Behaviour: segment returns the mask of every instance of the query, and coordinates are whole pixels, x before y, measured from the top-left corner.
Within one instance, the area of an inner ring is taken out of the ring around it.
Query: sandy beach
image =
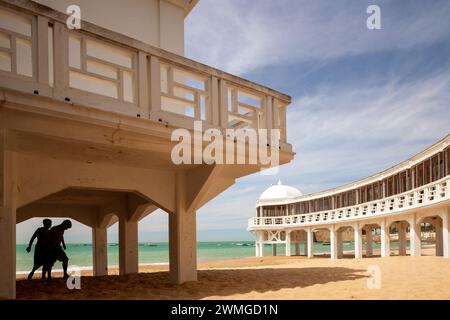
[[[83,271],[81,279],[81,290],[68,290],[62,278],[56,278],[50,283],[38,279],[31,281],[24,280],[24,276],[18,276],[17,287],[17,299],[24,299],[450,299],[450,261],[442,257],[429,256],[407,257],[394,256],[387,258],[374,257],[355,260],[350,258],[334,260],[324,257],[309,259],[305,257],[279,257],[249,258],[199,263],[198,282],[186,283],[182,285],[173,285],[168,282],[168,265],[140,267],[140,274],[118,276],[118,269],[110,269],[109,276],[99,277],[92,277],[90,271]],[[379,266],[381,273],[381,289],[369,289],[367,283],[370,275],[367,271],[369,266]]]

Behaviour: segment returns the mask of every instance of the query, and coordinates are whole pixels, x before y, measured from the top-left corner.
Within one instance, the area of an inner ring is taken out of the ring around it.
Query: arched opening
[[[362,229],[363,241],[363,256],[368,257],[379,256],[381,255],[380,250],[381,244],[380,246],[381,240],[381,229],[380,225],[376,224],[365,224]]]
[[[290,232],[291,254],[291,255],[300,256],[306,256],[308,255],[307,244],[307,232],[304,230],[294,230]]]
[[[393,255],[402,256],[406,256],[409,249],[410,252],[410,243],[408,233],[409,235],[410,229],[409,222],[405,220],[400,220],[391,223],[389,227],[390,233],[390,249],[391,247],[390,254]]]
[[[43,241],[44,240],[36,238],[30,241],[37,229],[43,227],[43,219],[50,219],[53,227],[61,224],[67,217],[35,217],[19,222],[16,226],[16,274],[19,279],[25,278],[32,270],[35,258],[39,260],[39,253],[35,256],[37,240]],[[64,250],[69,259],[70,265],[80,267],[81,270],[86,270],[87,274],[92,274],[92,264],[93,258],[91,232],[90,227],[74,219],[69,219],[72,223],[72,228],[68,230],[64,233],[64,240],[66,248]],[[61,262],[56,261],[53,270],[53,274],[62,274],[62,267]],[[42,261],[38,261],[39,267],[34,273],[34,279],[41,278],[42,274]],[[26,252],[29,246],[30,252]]]
[[[286,240],[286,231],[282,230],[268,230],[263,232],[263,234],[264,252],[266,251],[265,246],[267,245],[271,246],[271,252],[272,256],[277,256],[278,254],[278,245],[285,244]]]
[[[168,224],[169,214],[161,209],[157,209],[152,212],[148,212],[146,216],[139,220],[139,231],[138,240],[139,244],[138,248],[139,252],[139,263],[143,268],[154,265],[168,264],[169,262]],[[200,258],[201,251],[198,252]]]
[[[331,243],[330,239],[331,235],[330,230],[327,228],[318,228],[313,230],[312,229],[313,238],[312,236],[313,245],[312,256],[329,257],[331,257]]]
[[[443,222],[440,216],[434,215],[436,216],[431,216],[425,217],[419,221],[420,225],[420,254],[428,256],[432,255],[439,256],[444,256],[443,230]]]
[[[355,241],[354,232],[354,228],[350,226],[342,226],[336,230],[337,257],[338,259],[345,258],[352,258],[356,257],[356,254],[354,246]]]
[[[114,222],[110,226],[106,228],[107,230],[107,243],[106,247],[107,253],[107,275],[119,275],[119,226],[118,219],[117,215],[114,215]]]

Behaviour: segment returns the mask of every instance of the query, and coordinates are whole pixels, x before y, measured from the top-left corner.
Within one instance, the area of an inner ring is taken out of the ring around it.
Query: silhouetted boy
[[[28,279],[31,280],[35,272],[39,267],[44,266],[47,259],[46,254],[47,256],[48,238],[49,234],[49,230],[53,222],[49,219],[43,219],[43,227],[38,228],[34,233],[32,237],[26,250],[29,253],[31,250],[34,241],[37,237],[37,240],[34,251],[34,261],[32,270],[28,276]],[[42,278],[45,278],[45,268],[43,268],[42,273]]]
[[[47,262],[45,267],[48,273],[48,279],[51,280],[51,271],[54,264],[57,260],[61,262],[63,267],[64,275],[65,279],[69,277],[67,272],[68,264],[69,259],[64,251],[66,247],[64,240],[64,231],[71,228],[72,224],[70,220],[64,220],[61,224],[54,227],[50,229],[49,234],[49,242],[48,257]]]

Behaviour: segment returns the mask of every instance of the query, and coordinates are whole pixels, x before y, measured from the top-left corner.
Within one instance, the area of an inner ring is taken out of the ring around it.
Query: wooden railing
[[[279,129],[281,134],[281,150],[291,149],[286,140],[286,107],[292,100],[289,96],[260,85],[152,46],[84,21],[80,30],[69,30],[66,25],[66,15],[33,2],[21,0],[0,0],[0,87],[21,91],[67,102],[146,119],[150,119],[175,127],[193,128],[193,120],[202,120],[204,128],[234,128]]]
[[[248,219],[248,229],[256,229],[260,227],[282,227],[305,226],[320,225],[329,224],[373,218],[379,216],[391,215],[445,201],[450,201],[450,176],[444,178],[434,182],[406,192],[397,195],[366,203],[337,209],[306,214],[292,215],[276,217],[256,217]]]

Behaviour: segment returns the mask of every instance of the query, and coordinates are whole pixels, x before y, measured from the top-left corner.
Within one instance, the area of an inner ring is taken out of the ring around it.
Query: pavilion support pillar
[[[255,250],[256,257],[263,257],[264,255],[264,231],[256,231]]]
[[[399,253],[398,251],[399,256],[406,256],[407,241],[406,240],[406,223],[403,221],[399,221],[398,223],[397,221],[397,226],[399,245]]]
[[[449,257],[450,259],[450,225],[449,212],[448,208],[446,208],[438,215],[441,217],[442,221],[442,237],[443,257],[448,259]]]
[[[107,227],[92,227],[93,259],[93,270],[94,276],[103,276],[108,274],[107,248]]]
[[[436,256],[443,256],[443,233],[442,235],[443,228],[442,223],[440,219],[436,219],[434,223],[435,229],[435,244]]]
[[[192,281],[197,281],[197,268],[196,211],[188,211],[186,203],[187,184],[186,181],[186,172],[178,172],[176,178],[176,208],[175,212],[169,214],[169,261],[170,269],[169,273],[170,281],[175,284],[180,284]]]
[[[335,230],[334,226],[332,226],[329,228],[330,234],[330,253],[331,259],[337,259],[338,257],[338,243],[337,234],[336,236],[337,231]]]
[[[354,229],[354,243],[355,259],[359,259],[362,258],[362,231],[359,227],[359,226],[358,222],[356,222],[353,227]]]
[[[273,244],[272,245],[272,254],[273,256],[277,256],[277,244],[275,243]]]
[[[307,241],[306,245],[307,255],[308,258],[313,258],[314,254],[314,234],[312,229],[310,228],[308,228],[307,233]]]
[[[263,257],[264,255],[264,231],[260,231],[259,234],[259,257]]]
[[[290,231],[286,231],[285,249],[285,255],[287,256],[291,256],[291,233]]]
[[[127,221],[124,217],[120,217],[119,220],[119,271],[121,275],[127,274],[138,273],[138,223],[133,221]]]
[[[421,224],[416,222],[416,218],[414,213],[408,218],[408,222],[410,227],[410,255],[413,256],[421,256]]]
[[[17,171],[15,157],[14,153],[6,149],[6,142],[7,134],[6,130],[0,130],[0,250],[2,257],[0,260],[0,298],[15,299],[16,295],[16,220],[17,198]]]
[[[373,230],[372,226],[368,225],[370,226],[366,226],[365,231],[366,229],[366,257],[371,257],[373,254],[373,236],[372,232]]]
[[[386,257],[390,256],[390,239],[389,224],[385,221],[387,220],[383,219],[380,224],[381,228],[381,257]]]
[[[301,255],[300,248],[300,243],[296,242],[298,243],[295,243],[295,254],[296,256],[300,256]]]
[[[336,236],[337,254],[337,259],[342,259],[343,257],[344,252],[343,251],[343,245],[342,232],[341,230],[337,230],[336,232]]]

